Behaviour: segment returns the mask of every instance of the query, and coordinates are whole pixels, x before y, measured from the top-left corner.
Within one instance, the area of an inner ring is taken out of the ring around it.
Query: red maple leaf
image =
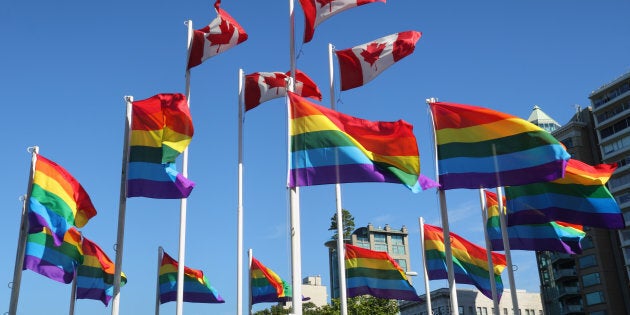
[[[286,77],[284,74],[278,73],[280,74],[276,73],[272,75],[274,76],[265,76],[264,79],[264,83],[270,88],[278,88],[276,91],[276,94],[279,94],[279,88],[284,88],[286,86],[285,81]]]
[[[216,34],[210,33],[207,37],[211,44],[211,46],[218,45],[217,49],[217,53],[219,53],[220,45],[225,44],[229,44],[230,41],[233,35],[235,30],[234,26],[224,19],[221,19],[221,22],[219,26],[220,33]]]
[[[374,64],[379,58],[386,46],[386,44],[380,43],[382,44],[376,43],[371,43],[367,45],[366,49],[363,49],[361,53],[359,54],[365,59],[363,60],[371,65],[369,66],[373,66]]]
[[[332,12],[332,7],[331,3],[335,1],[333,0],[315,0],[320,4],[320,8],[321,8],[327,5],[330,5],[329,12],[329,13]]]

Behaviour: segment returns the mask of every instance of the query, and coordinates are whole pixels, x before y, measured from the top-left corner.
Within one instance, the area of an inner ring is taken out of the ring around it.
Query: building
[[[398,263],[405,272],[409,272],[410,260],[408,240],[408,232],[405,226],[400,229],[392,229],[387,223],[384,228],[378,227],[374,227],[371,223],[366,226],[357,229],[352,233],[350,238],[345,240],[346,243],[376,251],[385,251]],[[329,250],[329,266],[331,298],[339,298],[339,281],[338,273],[337,244],[336,239],[332,239],[324,244]]]
[[[488,298],[476,289],[457,289],[457,297],[459,312],[460,315],[490,315],[494,314],[494,304],[492,300]],[[529,293],[524,290],[517,290],[517,296],[519,307],[519,314],[524,315],[535,315],[542,314],[543,310],[539,293]],[[446,288],[442,288],[430,292],[432,315],[441,315],[452,314],[450,310],[450,289]],[[399,304],[400,315],[427,315],[426,295],[420,295],[421,302],[413,301],[400,301]],[[499,305],[501,315],[512,315],[512,303],[510,290],[505,289],[503,293]]]
[[[618,305],[624,305],[623,285],[618,272],[620,264],[619,243],[616,231],[594,228],[584,228],[587,234],[582,243],[583,253],[579,255],[573,255],[543,251],[536,252],[536,256],[541,286],[541,296],[545,314],[626,314],[625,310],[620,309]],[[599,148],[599,143],[595,130],[594,116],[591,107],[583,108],[576,106],[576,113],[566,125],[554,127],[551,134],[563,143],[573,158],[592,165],[601,163],[601,156]],[[549,117],[536,105],[529,121],[536,124],[531,117]],[[545,126],[550,127],[549,118],[537,122],[546,122]]]
[[[541,110],[539,106],[535,105],[532,112],[527,120],[532,123],[551,133],[555,130],[560,127],[560,124],[558,123]]]
[[[328,299],[327,290],[326,286],[322,285],[321,276],[317,275],[318,276],[309,276],[303,279],[302,286],[302,295],[311,299],[307,301],[312,303],[319,307],[326,305]]]
[[[623,314],[630,314],[630,294],[628,290],[630,284],[629,280],[630,276],[630,230],[627,225],[630,221],[630,113],[630,71],[609,83],[592,92],[589,96],[593,110],[595,128],[603,163],[617,163],[618,167],[608,183],[608,188],[616,199],[624,215],[626,223],[626,228],[616,232],[619,244],[613,249],[619,258],[616,266],[617,276],[622,285],[619,293],[623,298],[623,303],[616,306],[616,313]],[[587,298],[586,304],[598,304],[607,303],[606,296],[597,292],[592,292]]]

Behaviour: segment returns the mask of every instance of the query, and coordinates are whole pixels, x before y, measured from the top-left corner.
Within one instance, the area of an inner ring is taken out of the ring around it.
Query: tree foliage
[[[376,298],[368,295],[349,298],[347,305],[349,315],[363,315],[367,314],[374,315],[395,315],[399,313],[398,302],[394,300]],[[319,307],[315,306],[312,302],[303,303],[303,315],[340,315],[341,313],[340,309],[341,307],[339,299],[332,299],[332,304]],[[290,309],[284,307],[280,304],[270,307],[270,308],[255,312],[254,315],[282,315],[291,314]]]
[[[350,239],[351,235],[355,228],[354,218],[350,212],[346,209],[342,209],[342,217],[343,235],[344,239]],[[333,239],[337,239],[337,213],[335,212],[331,218],[331,224],[328,230],[330,231],[334,231]]]

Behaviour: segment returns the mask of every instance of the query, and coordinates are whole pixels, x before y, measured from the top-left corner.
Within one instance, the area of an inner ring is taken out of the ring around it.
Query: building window
[[[630,142],[630,137],[626,136],[620,139],[604,145],[602,145],[602,150],[606,156],[607,155],[610,154],[614,152],[622,149],[628,146]],[[603,137],[605,136],[600,134],[602,139],[605,138]]]
[[[587,256],[580,257],[578,261],[579,263],[579,267],[583,269],[584,268],[595,266],[597,265],[596,260],[594,255],[585,255]]]
[[[368,249],[370,249],[370,247],[369,238],[367,234],[360,234],[362,235],[357,234],[356,237],[357,237],[356,246]]]
[[[600,284],[600,274],[598,273],[590,273],[592,274],[587,274],[582,277],[582,281],[583,287],[586,287],[598,284]]]
[[[597,291],[597,292],[588,293],[585,295],[586,301],[586,305],[590,306],[591,305],[599,304],[605,302],[605,299],[603,294],[601,291]]]
[[[405,249],[404,240],[402,235],[391,235],[392,253],[392,254],[399,255],[405,255]]]
[[[583,238],[580,243],[582,247],[582,249],[590,249],[594,247],[593,243],[592,238],[591,236],[587,236]]]
[[[377,251],[383,251],[388,252],[387,243],[387,238],[385,234],[379,233],[375,233],[373,234],[374,238],[374,250]]]

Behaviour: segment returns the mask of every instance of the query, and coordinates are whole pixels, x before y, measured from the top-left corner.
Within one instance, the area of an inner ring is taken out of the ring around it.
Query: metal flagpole
[[[244,95],[244,74],[243,69],[239,69],[238,76],[238,126],[238,174],[237,227],[237,310],[237,315],[242,315],[243,291],[243,182],[243,117]]]
[[[519,309],[514,277],[513,270],[510,247],[509,242],[509,237],[507,233],[507,224],[506,215],[502,208],[504,208],[503,201],[503,195],[501,187],[496,188],[497,193],[497,197],[499,206],[499,216],[502,234],[502,237],[508,272],[508,276],[510,284],[510,290],[512,300],[513,310],[516,315]]]
[[[452,252],[450,237],[450,231],[448,221],[448,217],[445,192],[443,188],[438,188],[438,192],[440,207],[441,218],[443,226],[443,235],[445,247],[445,252],[447,268],[448,282],[450,291],[451,311],[453,315],[458,315],[459,313],[457,293],[454,275],[454,270]],[[437,143],[435,131],[435,123],[432,122],[433,135],[435,147],[434,151],[436,154],[435,162],[436,178],[439,183],[439,177],[437,155]],[[434,98],[426,99],[427,103],[432,103],[438,100]],[[433,121],[433,117],[431,113],[431,117]]]
[[[37,155],[39,152],[39,146],[35,146],[27,148],[27,152],[31,153],[31,167],[29,173],[26,195],[22,196],[22,209],[16,254],[14,269],[13,279],[11,283],[11,297],[8,315],[17,315],[17,307],[19,296],[20,287],[25,254],[25,248],[27,239],[28,229],[27,204],[30,197],[30,193],[33,182],[34,172],[37,159]]]
[[[177,285],[176,315],[183,315],[184,274],[185,270],[185,250],[186,230],[187,198],[180,198],[180,220],[179,243],[178,264]],[[182,176],[188,179],[188,145],[184,150],[182,156]],[[190,108],[190,71],[187,67],[185,74],[185,90],[188,108]],[[188,20],[186,24],[188,28],[187,49],[189,55],[192,43],[192,36],[193,32],[192,25],[192,21]]]
[[[159,315],[160,301],[160,289],[159,268],[160,270],[163,254],[163,249],[160,245],[158,248],[158,254],[156,283],[156,288],[155,309],[155,315]]]
[[[486,197],[483,189],[479,189],[479,193],[481,206],[482,217],[482,221],[484,228],[484,234],[486,246],[487,256],[488,262],[489,276],[491,288],[491,293],[494,306],[494,315],[500,315],[499,303],[498,298],[494,272],[494,267],[492,259],[492,247],[491,242],[489,236],[487,225],[488,215],[488,209]]]
[[[337,178],[335,187],[336,201],[337,231],[337,252],[338,264],[339,286],[339,295],[341,310],[341,315],[347,315],[347,297],[346,286],[345,263],[345,248],[344,243],[343,220],[341,193],[341,186],[339,182],[339,164],[337,160],[336,174]],[[330,95],[331,109],[335,110],[334,75],[333,62],[332,58],[333,50],[333,45],[329,43],[328,47]],[[335,149],[335,157],[338,161],[338,151]]]
[[[424,221],[423,217],[419,217],[420,233],[420,239],[422,258],[424,282],[426,294],[426,304],[427,314],[431,314],[432,310],[430,292],[428,273],[426,263],[426,253],[424,243]]]
[[[251,315],[252,313],[252,288],[251,281],[252,277],[251,272],[251,267],[252,263],[253,253],[252,249],[248,249],[248,256],[249,264],[248,262],[249,286],[248,284],[249,290],[248,309],[248,314]]]
[[[292,286],[292,300],[293,314],[298,315],[302,315],[302,298],[301,278],[302,274],[301,265],[301,237],[300,222],[299,187],[290,187],[289,192],[290,216],[291,252]],[[296,68],[295,63],[294,4],[294,0],[289,0],[290,48],[290,65],[291,77],[287,91],[294,91],[295,74]],[[287,113],[288,127],[290,132],[290,103],[287,96]],[[288,155],[288,168],[290,171],[290,165],[291,157]],[[287,143],[291,140],[288,132],[287,135],[288,136]],[[286,147],[289,148],[289,142]]]
[[[77,274],[76,270],[75,270],[71,288],[70,306],[69,309],[69,315],[74,315],[75,304],[76,298],[76,280]]]
[[[126,211],[127,171],[129,156],[129,142],[131,123],[132,108],[133,96],[125,96],[126,106],[126,116],[124,137],[123,146],[122,163],[120,184],[119,203],[118,228],[117,233],[117,240],[115,248],[116,253],[115,262],[115,268],[113,288],[112,307],[112,315],[119,315],[120,289],[122,266],[122,261],[124,237],[125,215]]]

